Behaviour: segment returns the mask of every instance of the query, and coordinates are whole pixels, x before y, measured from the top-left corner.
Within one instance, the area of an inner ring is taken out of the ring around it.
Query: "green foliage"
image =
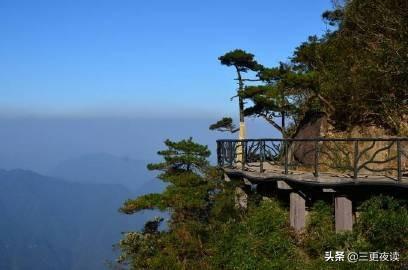
[[[226,131],[233,133],[239,130],[240,129],[237,129],[233,123],[233,122],[232,118],[228,117],[225,117],[215,123],[210,125],[209,129],[211,130]]]
[[[342,21],[344,17],[344,13],[342,9],[337,9],[330,11],[326,11],[322,14],[322,18],[330,24],[328,25],[334,26],[338,26],[338,24]]]
[[[304,74],[314,71],[318,79],[319,94],[329,102],[323,102],[321,107],[331,107],[329,112],[330,116],[338,128],[343,129],[359,124],[374,124],[388,128],[397,134],[401,128],[401,123],[408,112],[407,102],[408,98],[408,57],[406,44],[408,39],[408,23],[406,19],[408,12],[408,2],[404,0],[356,0],[347,2],[343,8],[325,12],[322,16],[331,23],[338,26],[336,30],[328,33],[321,38],[313,37],[296,49],[292,61],[295,69]]]
[[[258,64],[256,60],[254,59],[254,55],[243,50],[239,49],[235,49],[235,50],[229,52],[224,55],[219,57],[219,59],[222,65],[230,66],[234,66],[239,72],[247,72],[248,70],[255,71],[259,70],[262,66]]]
[[[252,207],[245,217],[239,222],[230,221],[226,223],[219,229],[221,233],[214,234],[215,254],[213,261],[214,269],[295,269],[298,262],[297,254],[295,248],[295,243],[290,234],[287,223],[288,219],[286,211],[280,207],[278,201],[273,200],[261,202],[259,206]]]
[[[407,203],[406,201],[396,200],[388,196],[379,196],[365,202],[361,207],[361,215],[358,223],[357,230],[368,242],[373,248],[377,248],[379,250],[400,250],[408,252],[408,216]]]
[[[288,224],[288,211],[275,199],[262,199],[258,194],[252,194],[249,201],[248,210],[244,213],[237,210],[235,204],[235,193],[236,183],[222,181],[220,173],[215,167],[199,168],[204,173],[182,170],[169,170],[161,174],[160,178],[169,184],[163,193],[146,195],[126,202],[122,208],[123,212],[129,214],[145,209],[170,209],[171,217],[166,231],[158,231],[159,226],[163,219],[157,218],[147,222],[142,232],[133,232],[125,233],[120,243],[121,255],[118,259],[119,264],[128,265],[132,269],[316,269],[398,269],[408,262],[408,219],[407,202],[384,196],[374,197],[362,204],[360,208],[361,214],[353,232],[341,233],[334,233],[332,206],[322,201],[316,202],[310,211],[305,233],[299,236],[293,233]],[[376,263],[361,262],[354,264],[343,262],[324,262],[324,252],[333,250],[346,251],[399,251],[401,255],[401,263],[380,262]]]
[[[286,120],[293,118],[297,114],[299,109],[298,102],[298,94],[293,86],[293,85],[288,84],[288,79],[293,73],[289,64],[281,63],[278,67],[270,68],[264,67],[258,71],[257,76],[262,84],[249,86],[245,87],[242,96],[246,99],[251,101],[252,105],[245,109],[245,115],[247,116],[262,117],[270,124],[284,135],[286,134],[287,125]],[[281,118],[281,124],[277,123],[277,118]]]
[[[162,170],[166,171],[171,170],[184,170],[189,171],[195,169],[199,170],[204,168],[209,165],[206,159],[211,154],[207,147],[193,142],[191,137],[187,140],[182,140],[178,142],[175,142],[168,140],[165,141],[165,145],[169,148],[158,152],[158,155],[163,156],[165,162],[154,164],[148,164],[148,170]]]
[[[335,5],[335,9],[323,13],[322,17],[332,27],[321,37],[311,36],[295,49],[290,63],[280,63],[277,67],[266,68],[254,61],[254,56],[241,50],[229,52],[220,58],[222,64],[237,67],[239,86],[238,97],[251,101],[243,113],[243,101],[240,107],[241,117],[246,116],[262,117],[279,131],[285,134],[286,122],[278,123],[276,118],[286,118],[297,126],[308,112],[326,113],[337,129],[346,130],[358,125],[376,125],[387,129],[393,134],[406,134],[408,125],[408,19],[408,2],[404,0],[354,0]],[[245,79],[241,79],[240,71],[256,71],[261,85],[244,87]]]
[[[315,203],[309,215],[309,219],[304,237],[301,243],[303,250],[313,259],[309,265],[310,269],[323,267],[329,269],[397,269],[408,262],[408,220],[407,201],[402,201],[386,196],[373,197],[362,204],[360,208],[361,214],[354,227],[353,232],[335,233],[333,229],[333,219],[332,206],[320,201]],[[363,262],[355,264],[343,263],[325,263],[322,256],[324,252],[329,250],[350,251],[377,251],[381,252],[398,251],[401,256],[400,263],[379,262],[373,263],[365,263]]]
[[[158,231],[160,224],[165,220],[161,217],[157,217],[145,223],[143,231],[144,234],[151,234],[158,233]]]
[[[234,97],[238,97],[239,113],[239,119],[240,123],[243,123],[245,118],[244,111],[244,98],[242,97],[244,90],[244,82],[251,79],[243,78],[242,73],[245,73],[249,71],[253,71],[255,72],[261,70],[263,67],[254,59],[254,55],[240,49],[236,49],[225,54],[225,55],[218,57],[222,65],[231,66],[235,67],[237,76],[238,86],[237,95],[230,99],[232,100]],[[232,133],[236,132],[240,129],[235,127],[235,126],[232,122],[232,118],[224,117],[216,123],[210,126],[210,130],[227,131]]]
[[[330,206],[322,201],[318,201],[312,208],[309,214],[309,217],[306,229],[306,236],[308,236],[304,239],[304,243],[305,251],[309,254],[314,258],[318,258],[322,256],[322,251],[330,250],[330,241],[326,240],[332,238],[334,234],[333,229],[333,221],[332,212]]]
[[[158,209],[163,211],[166,210],[167,205],[164,196],[161,194],[148,194],[139,197],[133,200],[127,200],[124,204],[120,209],[121,212],[127,214],[132,214],[139,211],[149,209]]]
[[[131,269],[186,269],[187,264],[190,267],[194,266],[200,269],[205,268],[206,263],[203,244],[208,234],[208,223],[210,208],[214,200],[220,192],[219,187],[220,178],[218,172],[208,166],[207,158],[210,153],[207,147],[196,143],[190,139],[177,142],[166,140],[165,144],[169,149],[157,153],[163,157],[164,162],[156,164],[150,164],[148,169],[157,169],[163,171],[158,177],[168,184],[164,192],[157,194],[150,194],[126,201],[120,210],[127,214],[133,214],[145,209],[153,209],[168,210],[171,214],[171,219],[168,224],[169,230],[165,232],[157,232],[158,227],[163,219],[158,219],[147,222],[143,232],[133,232],[125,234],[119,245],[122,251],[118,263],[123,264],[129,264]]]
[[[120,244],[122,252],[118,262],[129,265],[133,269],[399,269],[408,264],[408,219],[407,202],[383,196],[375,197],[363,203],[360,209],[361,213],[353,232],[335,234],[333,227],[332,205],[319,201],[312,208],[305,233],[301,237],[295,236],[288,226],[287,210],[274,200],[251,199],[246,214],[235,209],[234,184],[222,181],[220,172],[209,166],[207,159],[210,153],[207,147],[195,143],[191,139],[178,142],[166,141],[167,150],[157,152],[165,161],[155,164],[149,164],[148,169],[164,171],[159,178],[169,184],[162,194],[150,194],[125,202],[120,211],[130,214],[146,209],[167,209],[171,214],[168,231],[158,232],[160,219],[149,221],[143,232],[126,233]],[[285,135],[288,130],[284,120],[289,118],[297,125],[306,117],[323,113],[328,115],[337,128],[346,129],[359,124],[376,124],[400,134],[408,114],[408,2],[404,0],[352,0],[323,14],[323,18],[335,29],[327,32],[323,37],[313,36],[296,48],[289,64],[280,63],[279,67],[265,68],[254,59],[254,55],[238,49],[227,53],[219,58],[221,64],[235,67],[237,73],[240,122],[244,122],[244,116],[263,117]],[[329,250],[350,251],[401,251],[401,263],[327,263],[323,261],[324,252]],[[226,117],[209,127],[213,130],[236,131],[232,119]],[[243,78],[241,72],[255,71],[260,85],[245,85],[245,82],[255,80]],[[336,162],[347,168],[350,158]],[[281,125],[275,121],[278,117],[283,119]],[[250,105],[244,108],[244,100],[248,100]]]
[[[130,233],[125,233],[123,238],[120,242],[119,245],[121,249],[121,254],[117,260],[120,264],[129,266],[132,269],[182,269],[182,266],[175,255],[171,250],[164,250],[167,240],[164,233],[152,233],[129,232]]]
[[[296,110],[295,106],[288,101],[284,93],[284,89],[279,86],[271,84],[266,85],[247,86],[243,93],[243,97],[252,101],[254,105],[245,109],[245,115],[250,116],[266,116],[270,115],[274,117],[279,117],[283,110],[288,116],[291,112]]]

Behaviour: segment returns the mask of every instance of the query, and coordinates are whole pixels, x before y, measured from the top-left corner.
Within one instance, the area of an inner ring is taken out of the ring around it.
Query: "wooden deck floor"
[[[323,186],[324,187],[329,187],[349,185],[366,185],[379,186],[383,185],[396,186],[404,188],[408,188],[408,177],[403,175],[401,181],[397,181],[396,176],[392,176],[368,174],[359,174],[356,180],[350,173],[346,173],[331,171],[324,172],[326,171],[319,172],[318,178],[314,176],[313,172],[299,169],[293,170],[288,170],[288,174],[285,174],[283,166],[272,165],[268,163],[263,164],[264,169],[263,173],[260,172],[259,163],[252,163],[246,165],[244,170],[242,170],[241,164],[236,164],[235,166],[223,168],[225,173],[229,176],[240,176],[245,178],[254,183],[268,182],[273,181],[281,181],[294,182],[299,184]]]

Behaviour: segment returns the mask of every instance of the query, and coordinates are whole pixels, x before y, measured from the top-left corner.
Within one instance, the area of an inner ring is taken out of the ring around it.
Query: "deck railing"
[[[381,175],[399,181],[408,176],[408,138],[397,138],[320,138],[298,139],[257,139],[235,140],[228,139],[217,141],[218,166],[262,173],[268,172],[268,168],[280,168],[283,174],[288,174],[292,171],[301,170],[313,172],[314,176],[318,177],[320,173],[342,173],[355,179],[369,175]]]

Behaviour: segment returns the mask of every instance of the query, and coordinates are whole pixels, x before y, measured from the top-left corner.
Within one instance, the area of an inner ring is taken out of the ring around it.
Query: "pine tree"
[[[132,214],[148,209],[155,209],[169,212],[171,216],[168,226],[168,231],[163,232],[158,230],[163,219],[157,218],[147,222],[143,231],[126,233],[119,244],[121,255],[117,262],[124,264],[129,264],[132,269],[186,269],[186,265],[190,267],[195,266],[199,269],[204,269],[206,264],[205,249],[203,243],[209,233],[208,221],[211,207],[214,201],[216,190],[219,190],[221,179],[215,169],[209,166],[207,158],[211,155],[207,146],[197,144],[191,138],[175,142],[170,140],[165,141],[166,149],[157,153],[163,158],[162,162],[148,165],[148,170],[158,170],[162,173],[157,177],[168,185],[162,193],[148,194],[126,201],[120,209],[121,213]]]
[[[232,118],[224,118],[209,127],[212,130],[216,129],[220,131],[226,131],[235,132],[240,131],[239,139],[245,139],[245,130],[244,99],[243,95],[244,93],[245,81],[251,81],[251,79],[245,78],[243,77],[243,73],[247,73],[249,71],[255,72],[261,69],[263,67],[254,59],[254,55],[240,49],[236,49],[225,54],[225,55],[218,57],[222,65],[230,66],[234,66],[237,76],[238,86],[237,95],[232,98],[238,97],[239,109],[239,128],[235,128],[235,127],[232,123]]]

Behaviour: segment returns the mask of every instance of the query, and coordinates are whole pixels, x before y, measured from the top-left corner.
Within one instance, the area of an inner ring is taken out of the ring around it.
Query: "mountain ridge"
[[[18,169],[6,170],[0,169],[0,212],[2,216],[0,220],[0,269],[16,270],[24,269],[37,270],[59,269],[63,270],[96,269],[104,269],[106,260],[112,260],[116,257],[111,247],[120,239],[121,232],[134,230],[142,227],[145,221],[160,213],[148,211],[138,216],[127,216],[119,213],[118,209],[125,200],[136,195],[120,184],[77,183],[42,175],[30,170]]]

